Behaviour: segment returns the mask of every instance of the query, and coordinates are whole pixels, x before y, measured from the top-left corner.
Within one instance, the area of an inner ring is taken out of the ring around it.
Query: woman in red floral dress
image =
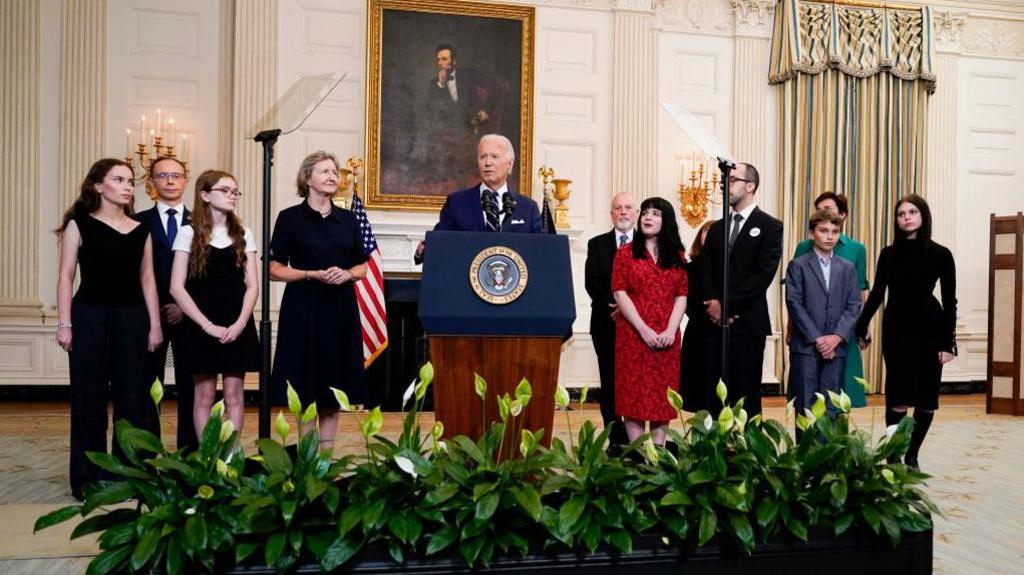
[[[671,203],[655,196],[641,203],[639,233],[631,244],[620,248],[615,257],[612,278],[612,288],[620,313],[616,316],[615,383],[615,403],[617,415],[624,417],[627,434],[631,442],[645,433],[645,423],[649,421],[653,442],[664,445],[669,421],[676,416],[675,409],[667,402],[667,388],[678,389],[680,368],[680,325],[686,306],[687,284],[684,250]]]

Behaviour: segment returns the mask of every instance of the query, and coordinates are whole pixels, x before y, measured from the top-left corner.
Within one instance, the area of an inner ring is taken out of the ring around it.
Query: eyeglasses
[[[211,188],[210,191],[217,191],[222,193],[228,196],[241,197],[242,193],[239,189],[225,188]]]
[[[738,182],[747,182],[747,183],[751,182],[751,180],[737,177],[735,176],[730,176],[729,179],[729,183],[732,184]]]
[[[169,180],[180,180],[185,178],[185,174],[177,172],[161,172],[154,175],[154,179]]]

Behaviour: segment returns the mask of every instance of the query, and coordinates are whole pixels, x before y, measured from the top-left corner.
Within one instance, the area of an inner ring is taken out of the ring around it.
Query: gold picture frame
[[[535,9],[530,6],[451,0],[367,0],[367,70],[365,168],[365,204],[369,209],[438,211],[449,193],[480,181],[475,164],[475,141],[486,132],[507,135],[515,147],[516,163],[509,180],[512,189],[531,197],[532,163]],[[458,65],[453,67],[456,88],[440,92],[434,90],[434,82],[442,90],[437,56],[446,45]],[[469,108],[474,105],[487,110],[483,115]]]

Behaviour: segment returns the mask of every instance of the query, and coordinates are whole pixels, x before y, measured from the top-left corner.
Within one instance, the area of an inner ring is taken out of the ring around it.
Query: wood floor
[[[984,396],[967,396],[945,396],[920,457],[924,470],[934,476],[927,489],[946,516],[935,521],[935,574],[1024,574],[1024,419],[984,414]],[[67,486],[68,433],[69,425],[67,404],[61,403],[0,403],[0,573],[25,575],[83,573],[91,555],[96,552],[94,537],[68,542],[71,524],[32,536],[32,524],[39,515],[72,502]],[[885,430],[881,398],[873,397],[869,407],[855,411],[854,423],[877,436]],[[339,449],[352,452],[360,446],[355,420],[343,415]],[[570,413],[574,430],[585,419],[601,420],[594,406],[589,405]],[[243,443],[251,448],[256,434],[256,412],[250,408],[246,415]],[[765,416],[782,420],[785,414],[782,399],[766,399]],[[401,414],[386,414],[384,434],[396,435]],[[174,417],[165,417],[163,437],[174,438]],[[555,433],[564,437],[567,431],[566,420],[560,414],[555,420]],[[428,428],[433,422],[432,414],[424,414],[422,425]],[[174,404],[166,404],[163,413],[174,414]]]

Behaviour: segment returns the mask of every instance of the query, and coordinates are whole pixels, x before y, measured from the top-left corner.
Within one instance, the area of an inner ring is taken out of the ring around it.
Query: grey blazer
[[[792,260],[788,265],[785,280],[787,305],[795,331],[790,338],[790,352],[805,355],[818,355],[814,340],[824,335],[836,334],[842,337],[847,341],[836,349],[836,356],[845,356],[850,341],[854,336],[854,330],[862,305],[855,269],[852,263],[834,255],[831,261],[829,289],[825,290],[825,280],[817,259],[816,251],[812,251]]]

